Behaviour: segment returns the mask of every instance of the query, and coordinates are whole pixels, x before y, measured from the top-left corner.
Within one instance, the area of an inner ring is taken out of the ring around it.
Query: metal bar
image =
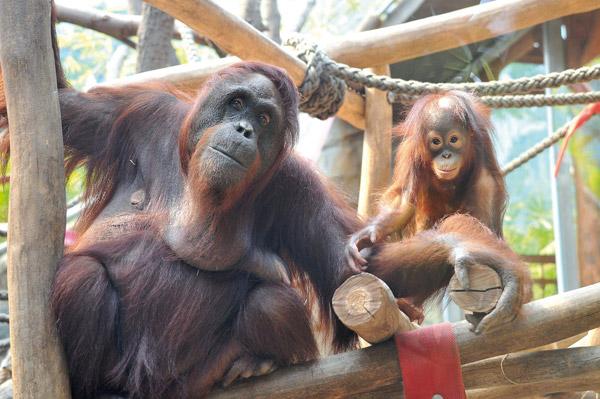
[[[549,148],[551,192],[554,230],[558,289],[559,293],[580,287],[576,229],[574,180],[571,175],[571,167],[572,161],[568,153],[565,157],[559,175],[555,179],[553,173],[556,160],[556,147]],[[543,28],[543,45],[544,62],[547,73],[566,69],[564,40],[561,34],[562,24],[561,20],[555,20],[544,23]],[[555,109],[547,107],[547,118],[548,134],[551,135],[554,131],[556,126],[560,126],[561,122]],[[546,93],[551,93],[548,88]]]

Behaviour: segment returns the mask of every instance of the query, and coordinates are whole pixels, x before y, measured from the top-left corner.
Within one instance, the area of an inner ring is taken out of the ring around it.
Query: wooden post
[[[208,397],[214,399],[224,399],[244,397],[260,398],[305,399],[313,398],[346,397],[385,398],[402,392],[401,378],[394,342],[387,341],[368,348],[331,356],[317,361],[297,365],[276,371],[270,375],[246,381],[223,390],[217,390]],[[520,315],[514,322],[501,326],[492,333],[477,335],[470,331],[468,322],[453,323],[462,365],[499,355],[551,343],[600,326],[600,283],[593,285],[525,304]],[[590,361],[586,351],[588,368],[581,371],[597,373],[597,362]],[[523,364],[511,361],[505,364],[510,366],[509,372],[527,367]],[[473,381],[478,378],[468,376],[464,380]],[[552,365],[538,365],[542,369]],[[524,357],[525,362],[533,358]],[[574,355],[578,352],[567,352]]]
[[[387,100],[387,93],[376,89],[367,88],[365,104],[365,132],[363,140],[363,146],[360,187],[358,207],[358,214],[366,218],[376,213],[376,195],[380,193],[390,184],[392,163],[391,154],[392,107]],[[379,75],[390,75],[389,64],[372,68],[373,73]]]
[[[264,62],[279,66],[287,70],[294,82],[298,85],[302,83],[306,69],[306,64],[261,33],[249,24],[238,17],[220,7],[214,2],[210,0],[147,0],[148,3],[171,15],[199,33],[208,37],[224,50],[245,60],[252,60]],[[343,104],[339,111],[338,116],[359,128],[364,128],[364,101],[355,93],[348,91]]]
[[[11,348],[15,398],[70,398],[70,390],[63,353],[55,328],[55,320],[48,303],[51,286],[57,264],[62,255],[65,224],[65,200],[62,134],[54,63],[50,35],[50,2],[38,0],[1,0],[0,5],[0,58],[3,74],[10,126],[11,158],[11,176],[9,218],[8,276]]]

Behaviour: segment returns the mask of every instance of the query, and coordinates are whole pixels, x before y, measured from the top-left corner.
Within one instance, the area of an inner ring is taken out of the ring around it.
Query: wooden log
[[[387,99],[387,93],[376,89],[367,89],[365,104],[365,132],[363,138],[363,145],[360,188],[358,206],[358,214],[364,217],[372,216],[377,212],[376,203],[376,197],[390,184],[392,164],[391,156],[392,108]],[[371,68],[373,73],[379,75],[390,75],[390,70],[388,65]]]
[[[486,313],[492,310],[495,306],[502,293],[502,283],[500,277],[494,270],[487,266],[483,265],[474,265],[468,268],[469,281],[470,285],[468,289],[464,288],[455,275],[451,278],[448,288],[450,298],[462,309],[466,311],[473,312]]]
[[[296,84],[300,85],[304,78],[306,66],[301,60],[285,50],[246,22],[209,0],[148,0],[147,2],[186,24],[191,28],[215,42],[221,49],[244,60],[252,60],[266,62],[286,69]],[[364,129],[364,100],[355,93],[348,91],[344,103],[338,113],[339,117],[359,128]]]
[[[332,300],[334,311],[342,323],[355,332],[362,338],[372,344],[386,340],[398,332],[411,330],[417,328],[404,313],[399,310],[390,288],[380,279],[369,273],[362,273],[351,277],[342,284],[335,292]]]
[[[394,342],[387,341],[368,348],[332,356],[314,362],[297,365],[276,371],[270,375],[246,381],[223,390],[217,390],[208,397],[221,399],[245,397],[262,398],[303,399],[346,396],[371,398],[382,397],[379,393],[384,392],[384,396],[402,391],[401,380]],[[453,325],[463,364],[474,362],[494,356],[554,342],[600,326],[600,283],[525,304],[519,317],[514,321],[500,327],[492,333],[477,335],[470,331],[468,323],[463,321]]]
[[[584,348],[570,348],[532,352],[512,353],[507,356],[503,355],[468,364],[463,366],[463,378],[465,385],[470,389],[489,388],[498,386],[528,384],[546,382],[551,388],[554,381],[558,381],[595,376],[596,385],[600,386],[600,347],[588,347]]]
[[[120,87],[133,84],[140,85],[158,81],[170,84],[182,91],[191,95],[196,95],[198,91],[207,79],[216,72],[241,60],[236,57],[227,57],[208,61],[199,64],[185,64],[148,71],[111,80],[98,84],[93,88],[104,87]]]
[[[538,398],[543,395],[555,393],[568,392],[600,391],[600,373],[590,373],[580,377],[575,377],[559,379],[528,384],[510,385],[498,387],[472,390],[467,391],[467,397],[470,399],[504,399],[509,398],[513,399],[526,398]]]
[[[62,255],[65,225],[65,201],[62,133],[57,87],[50,33],[50,2],[35,0],[1,0],[0,6],[0,57],[10,125],[11,159],[11,178],[9,211],[8,268],[9,308],[11,317],[10,330],[15,398],[70,398],[70,391],[64,357],[55,327],[55,321],[48,300],[57,264]]]
[[[589,346],[589,344],[583,344],[585,338],[588,334],[588,332],[584,332],[574,336],[559,340],[559,341],[537,347],[533,348],[529,348],[524,351],[530,352],[534,352],[547,350],[562,349],[575,346],[579,341],[580,344],[576,346]]]
[[[574,14],[600,9],[600,3],[596,0],[574,0],[570,1],[558,0],[504,0],[491,2],[402,24],[369,31],[346,34],[342,40],[335,38],[323,47],[330,57],[336,61],[356,67],[366,67],[377,65],[390,64],[458,47],[537,25],[543,22]]]
[[[116,87],[133,84],[143,84],[156,81],[168,82],[181,90],[191,94],[195,94],[206,80],[213,74],[221,69],[240,61],[238,57],[225,57],[225,58],[203,62],[200,64],[184,64],[145,72],[132,75],[100,84],[95,87]]]

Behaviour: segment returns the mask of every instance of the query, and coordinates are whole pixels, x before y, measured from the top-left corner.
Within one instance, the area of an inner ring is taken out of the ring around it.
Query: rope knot
[[[301,35],[293,35],[285,41],[284,45],[292,47],[297,52],[297,57],[307,64],[307,68],[303,82],[298,89],[300,94],[300,110],[309,114],[314,117],[324,120],[336,114],[344,100],[346,85],[344,81],[332,75],[328,70],[328,65],[331,61],[316,44],[307,42]]]

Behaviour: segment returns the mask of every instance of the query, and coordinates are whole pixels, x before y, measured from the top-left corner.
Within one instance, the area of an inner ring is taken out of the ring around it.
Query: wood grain
[[[362,273],[351,277],[347,280],[335,291],[332,302],[334,311],[342,323],[355,332],[366,341],[372,344],[386,340],[398,332],[412,330],[417,328],[404,313],[399,310],[390,288],[380,279],[369,273]]]
[[[50,35],[50,2],[35,0],[1,0],[0,8],[0,58],[4,80],[10,126],[11,160],[8,249],[8,278],[9,306],[11,318],[10,329],[14,390],[15,398],[70,398],[70,391],[64,358],[55,327],[55,321],[48,302],[51,286],[58,261],[62,257],[65,223],[65,201],[62,134],[54,63]]]
[[[207,79],[216,72],[241,60],[236,57],[227,57],[223,58],[204,62],[200,64],[185,64],[148,71],[105,82],[95,87],[119,87],[134,84],[143,84],[157,81],[168,82],[184,92],[195,95]]]
[[[464,384],[471,389],[488,388],[498,386],[513,385],[510,381],[520,384],[528,384],[542,382],[565,380],[572,378],[581,378],[586,375],[595,376],[600,387],[600,347],[583,347],[529,352],[515,353],[505,357],[504,355],[468,364],[463,367]]]
[[[328,55],[336,61],[356,67],[367,67],[375,65],[390,64],[458,47],[529,27],[565,16],[600,9],[600,2],[596,0],[502,0],[483,4],[402,24],[364,32],[351,33],[344,36],[343,40],[335,39],[323,46]]]
[[[455,274],[451,279],[448,288],[449,296],[462,310],[473,312],[487,313],[495,307],[502,293],[502,283],[500,277],[494,270],[487,266],[475,264],[468,268],[469,288],[465,289],[459,281]]]
[[[376,89],[366,89],[365,112],[365,132],[363,138],[363,145],[360,186],[358,206],[358,214],[364,217],[372,216],[377,213],[377,196],[388,187],[391,181],[392,162],[391,157],[392,115],[392,108],[387,99],[387,93]],[[372,68],[372,72],[377,75],[390,75],[389,65],[385,65]]]

